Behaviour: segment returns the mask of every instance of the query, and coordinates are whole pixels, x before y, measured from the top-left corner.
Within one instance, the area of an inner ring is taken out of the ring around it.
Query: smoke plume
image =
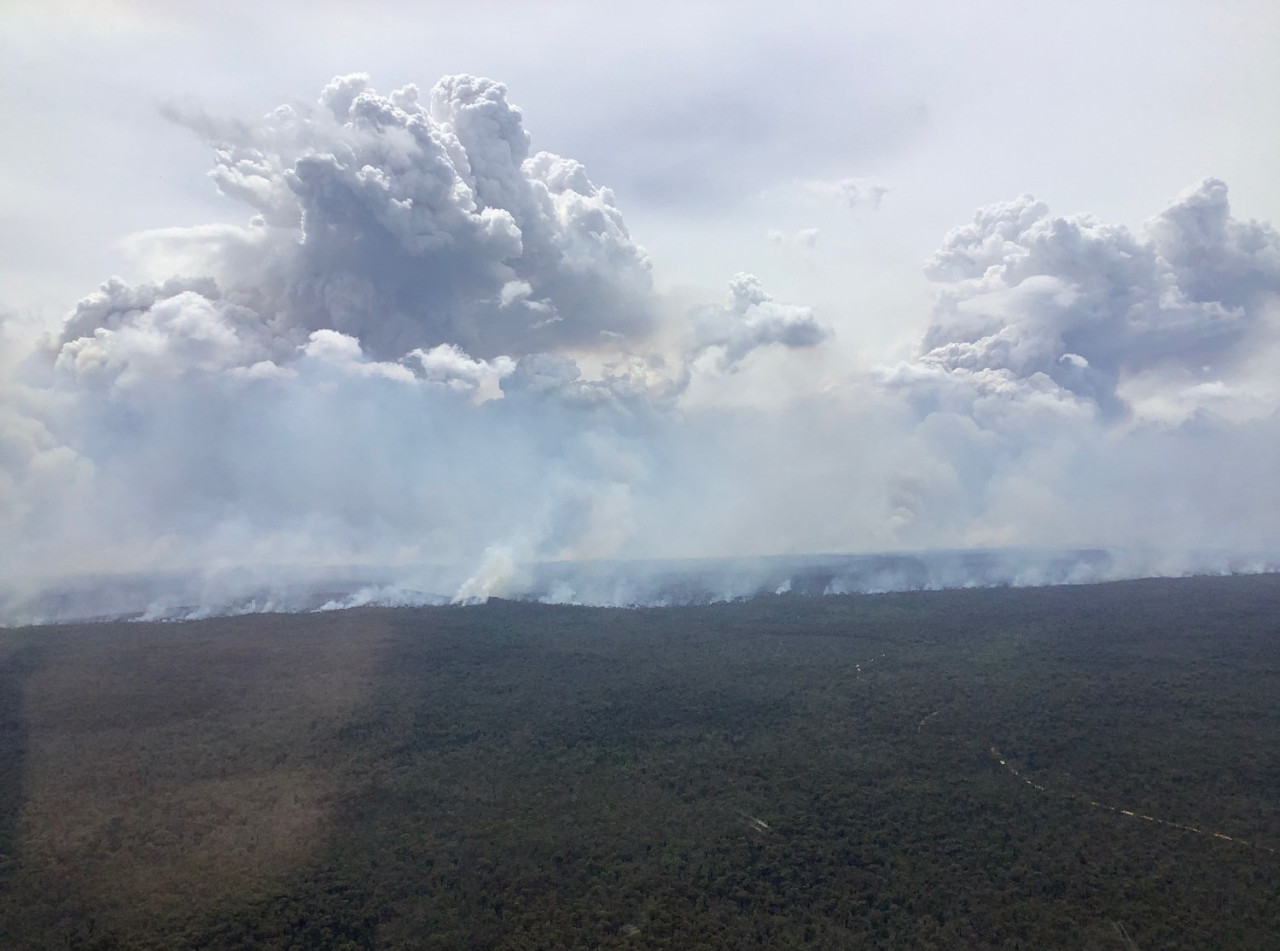
[[[359,74],[333,80],[313,106],[283,106],[255,123],[169,109],[213,150],[213,185],[247,208],[243,226],[202,225],[135,236],[132,247],[179,272],[163,283],[131,285],[113,277],[73,307],[56,333],[31,340],[13,319],[0,324],[0,621],[135,611],[168,617],[215,611],[514,596],[619,603],[671,600],[680,584],[707,597],[817,585],[821,590],[1107,578],[1130,574],[1269,567],[1280,517],[1271,482],[1280,465],[1275,378],[1280,239],[1269,225],[1233,218],[1224,184],[1212,178],[1190,188],[1136,232],[1083,215],[1059,217],[1031,196],[986,208],[946,237],[926,269],[937,285],[937,306],[914,358],[880,366],[835,366],[826,350],[835,328],[811,307],[775,300],[752,274],[725,275],[726,299],[683,309],[655,290],[648,256],[632,237],[614,195],[574,160],[537,150],[501,83],[463,75],[382,95]],[[923,569],[718,562],[677,585],[654,559],[975,549],[1000,550],[997,561],[927,560]],[[851,205],[877,205],[885,188],[849,178],[821,193]],[[1078,557],[1015,555],[1030,549],[1085,551]]]

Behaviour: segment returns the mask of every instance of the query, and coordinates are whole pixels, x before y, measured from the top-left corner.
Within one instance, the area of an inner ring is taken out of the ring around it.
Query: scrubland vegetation
[[[374,609],[163,624],[99,624],[0,631],[0,946],[7,948],[507,948],[1267,948],[1280,932],[1280,577],[1261,576],[1017,590],[1001,589],[834,598],[779,597],[700,607],[616,611],[503,602],[468,608]]]

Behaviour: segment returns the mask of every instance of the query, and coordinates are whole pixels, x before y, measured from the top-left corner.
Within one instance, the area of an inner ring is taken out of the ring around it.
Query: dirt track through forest
[[[990,749],[990,754],[1008,773],[1042,794],[1057,796],[1131,818],[1209,837],[1280,855],[1280,850],[1220,832],[1176,822],[1096,801],[1081,794],[1055,792],[1025,776],[1003,756],[1003,754],[994,745]]]
[[[1216,831],[1173,821],[1101,802],[1079,793],[1059,792],[1052,790],[1021,773],[995,746],[991,746],[989,752],[999,765],[1014,777],[1042,794],[1056,796],[1130,818],[1208,837],[1273,854],[1280,854],[1280,849]],[[920,720],[917,725],[917,732],[921,732],[941,713],[941,709],[935,709]],[[861,674],[863,665],[856,665],[857,672]]]

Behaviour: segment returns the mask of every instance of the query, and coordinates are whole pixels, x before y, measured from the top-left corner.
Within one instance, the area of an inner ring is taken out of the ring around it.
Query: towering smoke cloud
[[[882,385],[907,399],[929,462],[901,480],[906,514],[936,513],[939,495],[976,516],[964,539],[1097,540],[1162,552],[1179,564],[1191,548],[1271,550],[1279,512],[1265,485],[1276,464],[1276,393],[1273,386],[1280,270],[1280,237],[1269,225],[1232,218],[1224,183],[1209,178],[1181,194],[1138,233],[1085,216],[1058,217],[1030,195],[979,210],[972,224],[951,231],[926,269],[939,284],[938,305],[915,360],[880,370]],[[1138,570],[1157,570],[1159,558]]]
[[[504,85],[461,75],[441,80],[424,100],[414,85],[380,97],[362,74],[338,78],[324,89],[318,108],[281,107],[256,126],[216,123],[199,116],[184,117],[217,151],[213,180],[221,192],[251,206],[258,214],[249,228],[172,235],[216,280],[228,302],[256,311],[257,343],[275,351],[302,343],[310,330],[331,329],[360,339],[364,351],[379,359],[398,358],[412,349],[452,344],[477,356],[519,355],[572,345],[596,348],[611,337],[642,338],[654,320],[651,281],[645,253],[632,242],[610,190],[594,186],[581,164],[546,152],[532,153],[520,110],[509,103]],[[67,326],[67,341],[101,327],[112,304],[90,300]]]
[[[199,114],[174,115],[208,140],[216,155],[213,183],[255,212],[247,226],[176,229],[142,237],[139,246],[195,275],[137,287],[113,278],[75,307],[58,336],[6,372],[0,460],[4,573],[11,603],[61,574],[170,567],[217,573],[247,566],[372,563],[470,566],[498,547],[522,558],[590,557],[617,552],[637,530],[636,494],[657,477],[677,399],[708,352],[725,369],[762,346],[811,347],[827,333],[808,310],[774,303],[749,274],[733,278],[750,295],[673,353],[649,346],[660,310],[645,252],[633,242],[610,190],[595,186],[579,162],[532,149],[521,115],[500,83],[468,76],[445,77],[425,97],[412,85],[382,97],[358,74],[333,80],[314,108],[281,107],[257,124],[225,122]]]
[[[251,209],[247,225],[172,229],[135,238],[133,245],[179,272],[163,283],[132,286],[114,278],[76,305],[54,337],[32,343],[6,320],[0,377],[0,620],[32,619],[68,576],[98,572],[184,573],[180,594],[147,587],[154,614],[290,606],[289,584],[313,572],[379,584],[333,602],[518,594],[614,601],[662,597],[629,558],[981,547],[1119,546],[1112,560],[1022,571],[1008,558],[967,580],[1068,579],[1204,566],[1189,554],[1209,548],[1266,553],[1280,521],[1270,481],[1280,462],[1273,369],[1280,240],[1269,226],[1232,217],[1223,183],[1205,180],[1136,232],[1084,216],[1058,217],[1030,196],[987,208],[947,237],[928,267],[939,301],[916,358],[892,366],[831,369],[822,352],[833,330],[812,308],[775,300],[752,274],[727,275],[727,297],[683,311],[655,292],[646,253],[631,237],[613,195],[573,160],[536,150],[502,84],[463,75],[380,95],[361,74],[333,80],[314,107],[284,106],[254,124],[170,111],[212,146],[216,188]],[[718,567],[725,593],[792,585],[757,565],[750,581]],[[876,203],[884,188],[847,180],[832,194],[851,204]],[[549,562],[598,560],[588,590]],[[858,566],[856,577],[881,578],[926,574]],[[946,562],[946,583],[965,583],[966,561]],[[852,589],[835,574],[817,588]]]
[[[1123,415],[1129,409],[1117,390],[1123,380],[1157,368],[1180,368],[1205,379],[1216,379],[1255,338],[1266,307],[1280,288],[1280,236],[1270,226],[1231,218],[1225,184],[1210,178],[1180,195],[1172,206],[1148,223],[1143,235],[1084,216],[1053,217],[1046,204],[1028,196],[979,210],[973,223],[950,232],[927,268],[931,276],[944,283],[934,323],[926,334],[921,359],[896,378],[916,384],[929,380],[986,390],[1014,387],[1086,402],[1108,417]]]

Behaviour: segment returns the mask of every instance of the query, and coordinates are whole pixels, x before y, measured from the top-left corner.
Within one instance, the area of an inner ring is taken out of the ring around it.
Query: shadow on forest
[[[18,634],[11,649],[0,661],[0,883],[5,883],[16,862],[15,852],[23,792],[23,774],[29,739],[28,726],[23,713],[27,682],[41,662],[43,651],[38,639],[23,638]]]

